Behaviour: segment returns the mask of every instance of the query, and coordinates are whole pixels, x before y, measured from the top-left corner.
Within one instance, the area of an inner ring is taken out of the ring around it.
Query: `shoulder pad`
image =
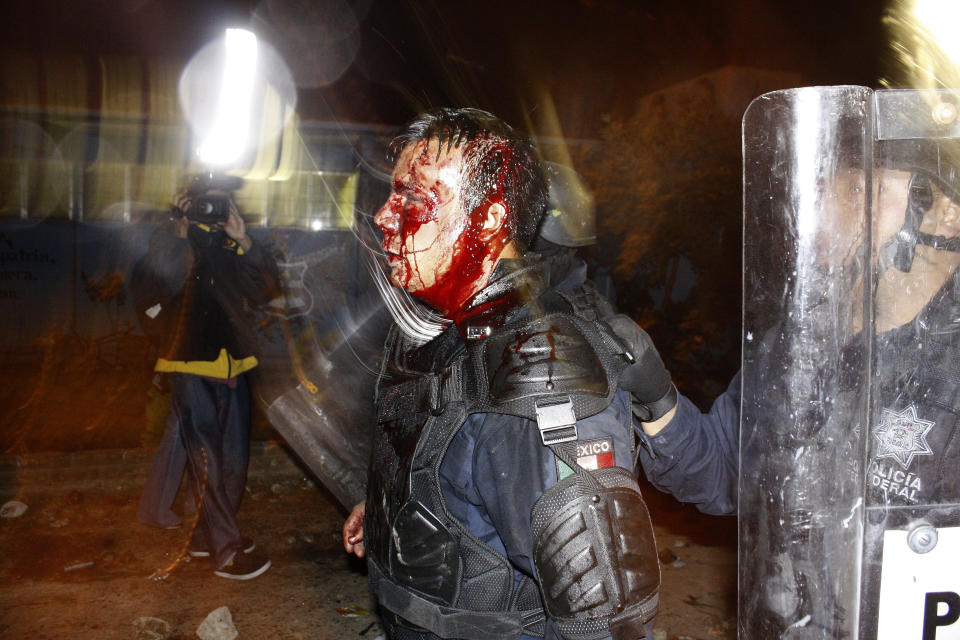
[[[598,396],[606,396],[608,390],[606,376],[595,348],[568,314],[555,313],[533,319],[522,325],[490,337],[485,362],[489,376],[491,400],[497,401],[529,394],[585,393]]]
[[[597,413],[608,405],[616,390],[616,380],[623,366],[619,357],[610,347],[595,324],[568,312],[552,312],[506,326],[483,341],[480,362],[484,370],[483,377],[487,387],[488,410],[534,418],[536,400],[567,396],[571,398],[578,419]]]

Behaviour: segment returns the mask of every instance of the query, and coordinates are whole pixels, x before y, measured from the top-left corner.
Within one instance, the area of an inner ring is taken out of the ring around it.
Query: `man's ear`
[[[482,215],[480,230],[481,239],[485,240],[493,237],[503,229],[507,221],[507,208],[502,202],[493,202],[488,205],[485,212]]]
[[[943,223],[956,227],[960,221],[960,206],[948,199],[945,208],[942,219]]]

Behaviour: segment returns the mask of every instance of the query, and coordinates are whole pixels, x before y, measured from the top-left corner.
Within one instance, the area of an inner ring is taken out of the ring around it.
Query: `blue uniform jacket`
[[[693,503],[702,512],[715,515],[735,514],[737,509],[741,375],[738,371],[724,393],[717,398],[708,413],[702,413],[688,398],[679,395],[676,415],[657,435],[649,436],[639,430],[640,440],[639,460],[647,478],[656,488],[672,495],[682,502]]]
[[[543,443],[535,422],[511,415],[478,413],[469,416],[451,442],[439,470],[439,482],[448,510],[482,541],[504,554],[513,564],[516,582],[523,574],[536,579],[533,557],[534,540],[531,530],[531,510],[541,495],[558,482],[558,463],[554,455]],[[600,413],[578,422],[579,443],[602,442],[613,446],[613,465],[633,470],[635,448],[634,425],[629,393],[620,390],[610,405]],[[585,265],[576,265],[555,288],[562,290],[585,281]],[[545,638],[559,640],[559,634],[548,619]]]
[[[500,414],[472,414],[451,442],[440,468],[440,484],[449,512],[467,525],[471,532],[491,547],[504,553],[513,564],[517,581],[522,573],[536,579],[532,556],[534,547],[530,515],[533,505],[544,492],[559,480],[556,457],[542,442],[535,423],[526,419]],[[612,440],[615,465],[630,469],[633,465],[633,422],[628,393],[619,391],[610,407],[598,414],[578,422],[579,441],[584,442],[605,438]],[[552,626],[548,621],[546,638],[559,638]]]

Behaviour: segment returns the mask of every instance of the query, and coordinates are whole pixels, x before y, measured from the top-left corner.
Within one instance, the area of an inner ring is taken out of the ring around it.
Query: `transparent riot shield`
[[[873,91],[860,87],[820,87],[775,92],[756,99],[744,116],[744,327],[740,497],[739,637],[750,640],[777,638],[960,638],[960,463],[960,438],[956,425],[960,405],[960,320],[959,247],[953,150],[958,104],[951,92]]]
[[[870,175],[870,109],[872,92],[857,86],[790,90],[768,94],[754,101],[744,116],[744,303],[743,383],[739,515],[740,638],[762,640],[785,637],[824,638],[854,637],[856,633],[862,515],[864,442],[862,423],[868,393],[863,359],[869,356],[867,326],[870,310],[863,292],[868,273],[869,201],[864,186]]]

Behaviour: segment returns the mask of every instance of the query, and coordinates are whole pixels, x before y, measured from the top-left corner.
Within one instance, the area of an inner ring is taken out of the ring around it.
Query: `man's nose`
[[[375,225],[380,229],[382,235],[381,242],[381,246],[386,250],[392,252],[398,252],[400,243],[400,225],[399,216],[390,208],[389,203],[383,205],[375,215],[374,220]]]
[[[395,233],[398,229],[398,217],[390,209],[389,205],[385,203],[376,213],[374,219],[375,224],[382,232],[386,233],[391,232]]]

